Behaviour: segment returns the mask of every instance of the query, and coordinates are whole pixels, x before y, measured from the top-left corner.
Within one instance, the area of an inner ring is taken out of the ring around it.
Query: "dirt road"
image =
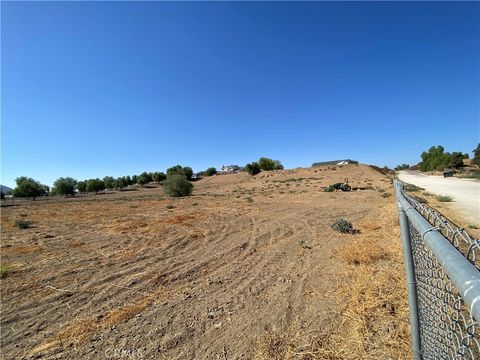
[[[445,178],[441,176],[426,175],[419,172],[401,171],[399,175],[399,180],[424,188],[429,192],[439,195],[449,195],[455,200],[448,204],[458,212],[459,216],[463,218],[468,222],[480,227],[480,181],[473,179]]]

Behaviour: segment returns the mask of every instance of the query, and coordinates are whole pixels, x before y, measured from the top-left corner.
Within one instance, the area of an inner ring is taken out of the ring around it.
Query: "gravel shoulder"
[[[449,207],[455,210],[460,218],[464,219],[468,223],[480,226],[480,181],[473,179],[447,178],[440,176],[426,175],[419,172],[405,171],[400,171],[398,177],[402,181],[419,186],[436,195],[448,195],[452,197],[454,201],[449,203]]]

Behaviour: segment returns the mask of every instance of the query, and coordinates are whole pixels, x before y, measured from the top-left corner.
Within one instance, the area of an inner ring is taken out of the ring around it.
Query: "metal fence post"
[[[399,203],[397,202],[399,214],[403,254],[407,281],[407,285],[409,308],[409,313],[411,329],[411,339],[412,343],[413,359],[418,360],[422,360],[421,348],[420,331],[418,314],[417,295],[417,284],[415,276],[414,264],[413,260],[409,230],[407,219],[405,212]]]

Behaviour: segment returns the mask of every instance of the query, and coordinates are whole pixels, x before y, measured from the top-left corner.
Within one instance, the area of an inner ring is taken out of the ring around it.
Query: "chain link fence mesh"
[[[480,331],[478,322],[472,316],[468,308],[444,271],[435,256],[425,242],[422,235],[408,219],[410,240],[417,286],[417,300],[422,359],[480,359]],[[438,212],[419,200],[400,191],[409,203],[460,252],[464,255],[467,260],[480,270],[480,262],[477,254],[480,247],[479,240],[472,238],[465,230],[454,225]]]

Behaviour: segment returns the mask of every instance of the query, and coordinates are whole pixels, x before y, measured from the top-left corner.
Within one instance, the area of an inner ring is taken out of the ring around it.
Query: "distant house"
[[[227,165],[229,166],[222,165],[221,168],[221,170],[216,173],[220,175],[239,173],[238,172],[242,170],[242,169],[240,166],[236,165]]]
[[[344,165],[349,164],[353,161],[350,159],[346,159],[342,160],[337,160],[321,162],[317,162],[312,164],[312,167],[322,166],[329,165]]]

